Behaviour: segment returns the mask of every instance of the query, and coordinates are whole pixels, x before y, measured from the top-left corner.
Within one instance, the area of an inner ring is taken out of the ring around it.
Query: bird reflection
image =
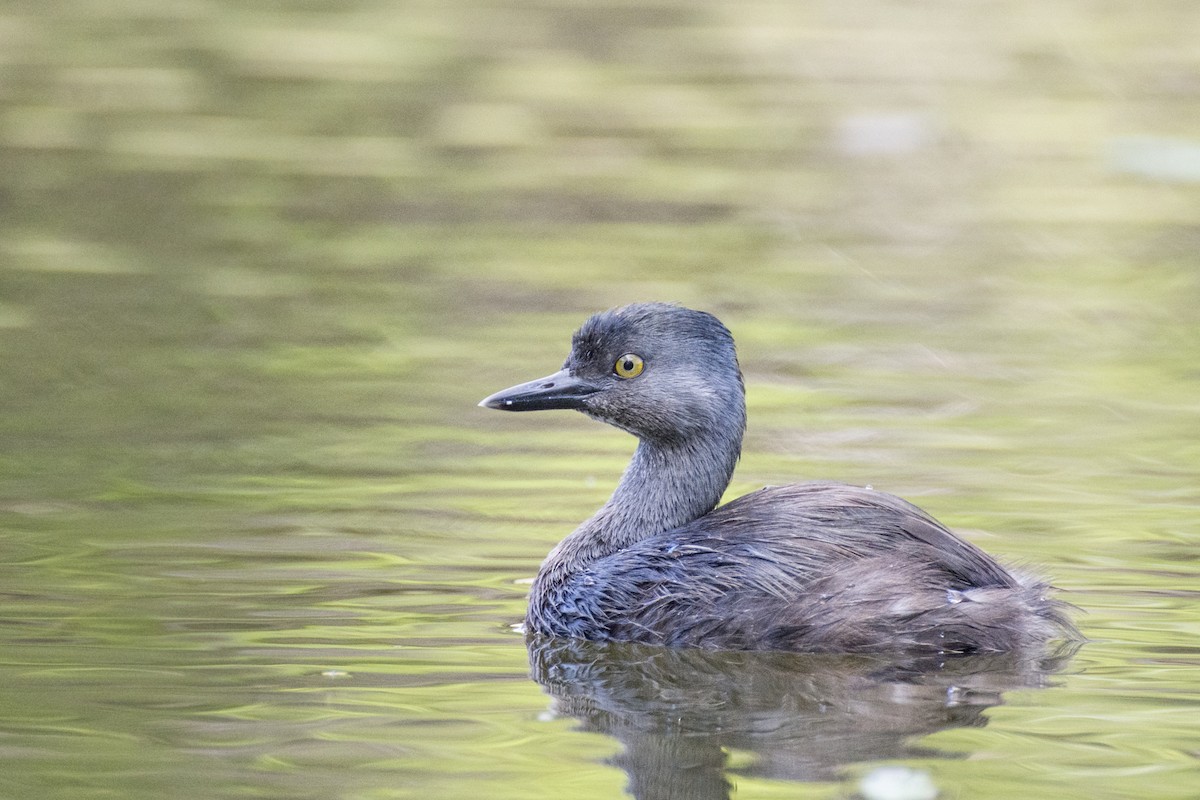
[[[623,751],[610,761],[629,775],[628,793],[640,800],[717,800],[729,797],[733,774],[796,781],[838,780],[840,769],[851,762],[955,756],[914,743],[934,731],[986,725],[985,710],[1000,703],[1006,689],[1040,687],[1072,657],[1074,647],[1035,654],[1017,652],[959,657],[859,657],[771,652],[678,650],[640,644],[533,637],[528,643],[532,676],[551,697],[554,711],[579,719],[583,730],[611,735],[623,745]]]

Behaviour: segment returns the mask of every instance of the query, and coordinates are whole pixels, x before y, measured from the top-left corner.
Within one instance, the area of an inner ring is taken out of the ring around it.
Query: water
[[[1098,3],[542,4],[87,2],[12,5],[0,13],[0,573],[0,796],[29,798],[373,798],[847,797],[875,766],[897,763],[929,774],[947,797],[1188,798],[1198,794],[1200,450],[1197,435],[1200,299],[1196,10],[1163,0],[1124,9]],[[571,414],[501,415],[474,407],[490,391],[554,370],[587,313],[633,299],[674,299],[719,313],[738,337],[752,424],[731,493],[813,476],[868,483],[915,500],[998,556],[1039,567],[1064,588],[1091,643],[1063,662],[909,665],[772,655],[663,653],[624,647],[538,650],[531,659],[511,625],[521,619],[528,579],[553,543],[606,497],[632,448],[628,437]]]

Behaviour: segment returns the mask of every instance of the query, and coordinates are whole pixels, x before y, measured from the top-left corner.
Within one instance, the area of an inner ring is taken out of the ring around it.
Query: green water
[[[1195,798],[1200,786],[1200,127],[1200,14],[1191,2],[902,3],[390,3],[61,0],[0,9],[0,797],[23,798],[382,798],[849,797],[862,774],[888,762],[926,771],[948,798]],[[1067,662],[1036,667],[988,662],[914,674],[843,660],[657,653],[625,648],[535,654],[533,677],[518,623],[529,578],[548,549],[607,496],[633,446],[627,436],[566,412],[503,416],[474,406],[488,392],[556,369],[573,330],[591,311],[638,299],[673,299],[718,313],[738,337],[751,424],[732,494],[812,476],[874,485],[916,501],[994,553],[1046,572],[1077,607],[1090,643]]]

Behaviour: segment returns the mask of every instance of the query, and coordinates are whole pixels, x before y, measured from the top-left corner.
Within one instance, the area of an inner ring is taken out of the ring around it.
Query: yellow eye
[[[614,370],[617,375],[622,378],[629,379],[636,377],[641,374],[644,368],[644,362],[642,358],[635,354],[630,353],[622,355],[618,358],[614,366]]]

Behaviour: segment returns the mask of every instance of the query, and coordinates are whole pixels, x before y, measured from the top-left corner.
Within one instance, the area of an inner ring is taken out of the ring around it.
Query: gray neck
[[[538,578],[539,585],[561,580],[596,560],[626,548],[640,540],[683,525],[705,515],[715,507],[729,483],[740,452],[742,431],[740,427],[727,433],[714,432],[679,443],[666,443],[642,440],[611,498],[595,514],[561,542],[543,562]]]

